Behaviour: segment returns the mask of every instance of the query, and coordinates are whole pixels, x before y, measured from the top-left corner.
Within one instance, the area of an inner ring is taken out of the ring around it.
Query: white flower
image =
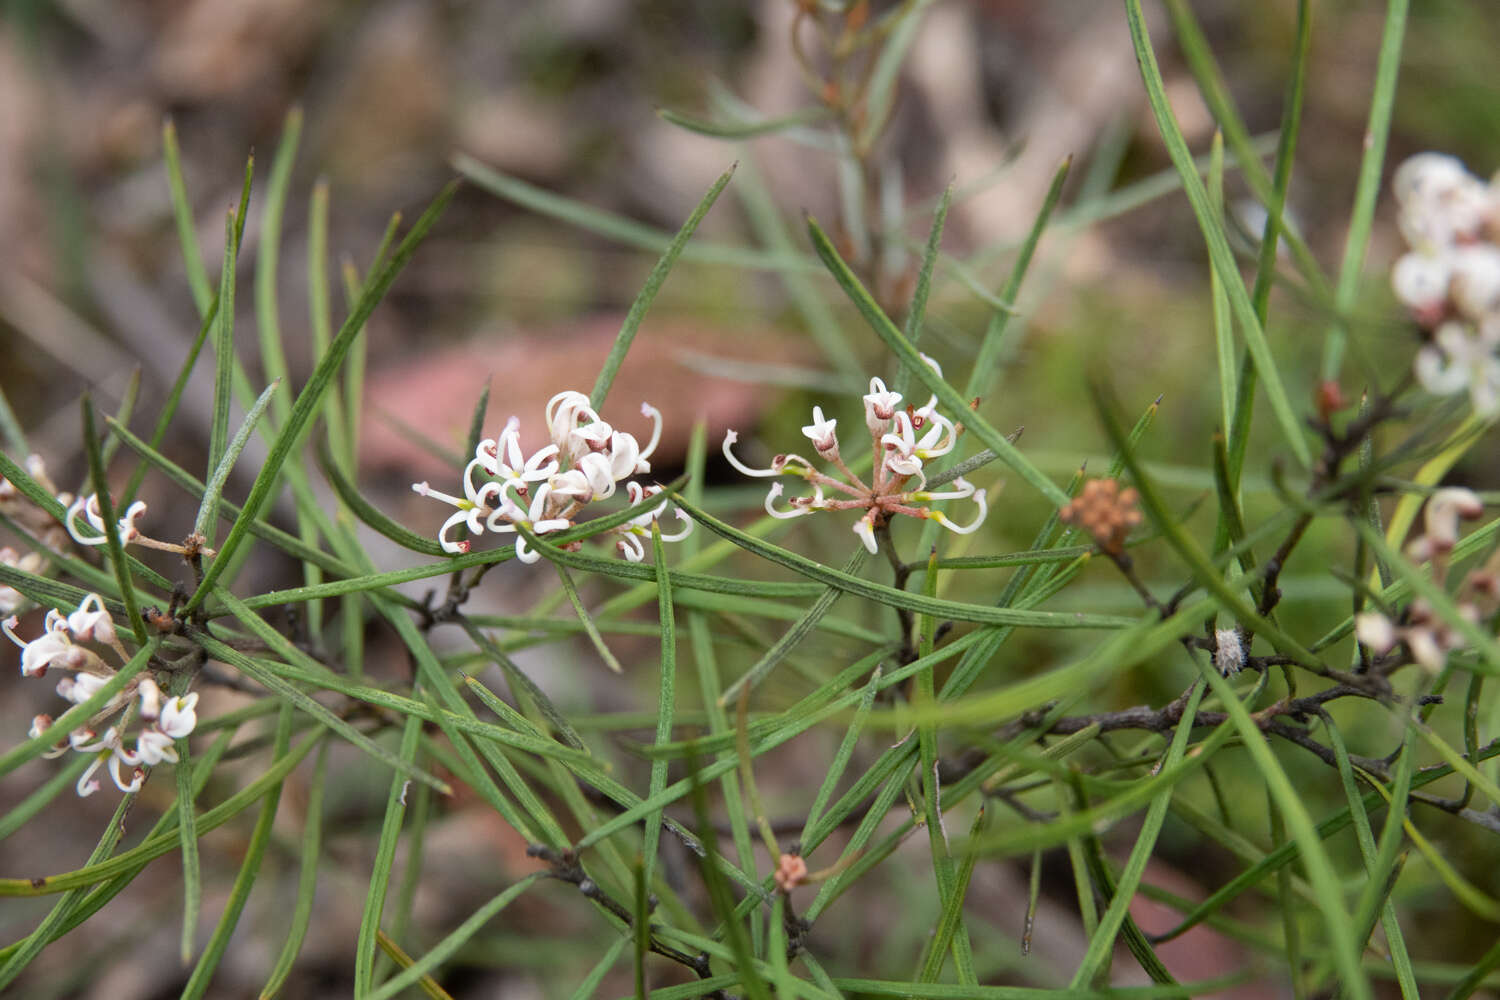
[[[538,536],[570,527],[572,522],[564,517],[547,516],[547,503],[552,490],[550,484],[543,484],[532,499],[529,507],[524,509],[505,496],[510,505],[506,510],[506,516],[511,523],[498,525],[493,529],[499,532],[516,531],[518,525]],[[525,563],[536,563],[541,557],[540,552],[530,548],[527,539],[518,536],[516,543],[516,558]]]
[[[196,691],[170,699],[163,705],[157,724],[159,730],[175,739],[189,735],[196,727],[196,716],[195,709],[199,696]]]
[[[1446,308],[1449,286],[1453,272],[1452,261],[1447,253],[1428,254],[1413,251],[1402,255],[1397,261],[1392,271],[1392,287],[1397,299],[1410,309],[1425,326],[1433,326],[1440,320]]]
[[[136,743],[136,753],[140,761],[147,766],[154,766],[164,761],[177,763],[179,759],[175,746],[175,740],[158,729],[145,729],[138,735]]]
[[[1460,314],[1477,323],[1487,317],[1500,313],[1500,248],[1487,242],[1457,247],[1451,252],[1452,274],[1449,292],[1453,304]]]
[[[828,461],[838,461],[839,444],[836,434],[837,419],[825,419],[820,406],[814,406],[813,411],[813,423],[802,427],[802,432],[813,444],[819,455]]]
[[[81,776],[76,786],[77,794],[81,797],[88,797],[101,786],[93,776],[100,766],[107,761],[112,780],[121,791],[128,794],[139,790],[144,779],[144,772],[137,766],[140,762],[139,756],[124,749],[118,731],[111,726],[100,739],[93,742],[75,742],[72,748],[80,752],[93,754],[95,759]],[[120,767],[122,763],[134,769],[131,782],[127,784],[120,776]],[[86,733],[86,737],[92,737],[93,733]]]
[[[96,593],[89,593],[67,620],[68,628],[77,641],[96,641],[112,645],[116,638],[112,617],[104,606],[102,598]],[[88,610],[92,606],[94,610]]]
[[[466,525],[471,534],[478,535],[484,532],[483,516],[493,513],[488,501],[502,496],[502,484],[492,481],[484,483],[476,488],[467,472],[464,478],[466,497],[460,498],[432,489],[426,481],[412,485],[413,491],[423,496],[436,498],[457,508],[457,512],[446,520],[438,532],[438,539],[443,550],[452,554],[460,554],[468,552],[471,546],[469,540],[455,541],[449,540],[447,536],[450,529],[461,523]]]
[[[1408,547],[1407,552],[1413,559],[1423,563],[1438,554],[1445,554],[1452,550],[1458,539],[1459,519],[1472,520],[1482,517],[1484,510],[1483,501],[1471,490],[1459,487],[1449,487],[1433,492],[1424,509],[1425,533]]]
[[[140,713],[143,720],[153,722],[159,718],[162,705],[162,693],[158,685],[149,677],[144,677],[138,682],[137,693],[140,699]]]
[[[14,615],[0,623],[0,627],[11,640],[22,648],[21,672],[23,676],[43,676],[52,665],[74,670],[84,669],[91,654],[85,649],[75,646],[68,637],[65,620],[54,610],[48,615],[46,628],[41,636],[34,640],[28,641],[21,639],[13,629],[19,621]]]
[[[513,415],[508,420],[498,439],[485,439],[477,446],[475,459],[490,476],[504,481],[515,480],[523,484],[543,481],[558,471],[558,445],[548,445],[534,454],[528,459],[524,458],[519,442],[519,419]],[[471,473],[466,468],[465,477]]]
[[[1451,321],[1440,325],[1434,335],[1434,342],[1419,349],[1414,364],[1415,375],[1423,387],[1435,395],[1447,395],[1468,389],[1476,415],[1492,418],[1500,413],[1500,360],[1492,353],[1495,346],[1488,338],[1474,335],[1462,323]]]
[[[1475,238],[1482,230],[1492,197],[1487,185],[1471,174],[1457,158],[1448,155],[1428,152],[1411,157],[1398,168],[1393,178],[1393,190],[1399,205],[1398,224],[1409,245],[1418,250],[1429,252]]]
[[[869,392],[863,397],[867,426],[873,438],[878,438],[883,434],[898,408],[902,399],[901,394],[888,390],[884,382],[878,376],[870,380]]]
[[[76,704],[81,704],[90,698],[107,683],[108,678],[95,674],[80,673],[65,676],[59,680],[56,689],[60,696]]]

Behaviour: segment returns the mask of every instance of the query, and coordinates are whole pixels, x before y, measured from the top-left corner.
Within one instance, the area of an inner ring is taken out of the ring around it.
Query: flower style
[[[457,507],[437,535],[443,551],[458,555],[470,551],[470,541],[450,539],[450,533],[462,524],[471,536],[523,530],[539,536],[572,527],[578,514],[589,502],[614,496],[620,483],[651,470],[650,459],[661,438],[662,414],[648,403],[642,403],[640,413],[654,422],[651,437],[643,448],[636,437],[605,422],[582,393],[568,389],[550,398],[544,413],[551,443],[526,458],[520,444],[520,421],[510,416],[498,438],[481,440],[462,477],[462,497],[436,491],[426,482],[413,484],[414,491]],[[622,535],[620,550],[627,558],[643,558],[644,551],[637,537],[665,508],[665,502],[642,522],[639,517],[614,530]],[[516,541],[517,559],[534,564],[542,554],[523,537]],[[647,496],[636,483],[627,483],[635,502]],[[686,532],[664,537],[674,541]]]
[[[975,531],[987,514],[986,495],[964,479],[956,477],[945,491],[927,491],[924,462],[952,451],[961,428],[937,411],[935,395],[919,409],[901,407],[902,395],[888,389],[881,379],[873,377],[863,398],[866,427],[870,435],[874,469],[869,483],[853,472],[843,461],[836,431],[837,420],[826,418],[820,405],[813,408],[812,423],[801,428],[820,458],[832,465],[842,478],[836,478],[816,469],[810,460],[796,454],[778,454],[764,470],[748,466],[731,451],[739,436],[733,429],[727,431],[721,448],[728,462],[742,474],[756,478],[799,477],[811,485],[812,495],[788,498],[785,509],[777,506],[785,491],[782,481],[772,482],[764,505],[770,516],[787,519],[827,510],[864,510],[852,530],[870,553],[878,551],[876,531],[897,514],[931,520],[959,534]],[[941,511],[924,506],[932,501],[971,499],[979,509],[977,517],[967,525],[956,524]],[[924,361],[941,375],[937,363],[923,355]]]
[[[101,786],[95,776],[101,766],[106,766],[116,787],[126,793],[138,791],[145,779],[145,768],[165,761],[177,762],[176,740],[188,736],[196,726],[197,692],[165,700],[157,683],[148,676],[135,677],[103,705],[88,723],[61,737],[43,757],[57,757],[71,750],[95,757],[75,786],[79,796],[89,796]],[[39,677],[51,666],[74,671],[57,682],[57,694],[77,706],[96,696],[116,672],[100,655],[82,643],[101,643],[109,646],[124,660],[128,658],[101,597],[91,593],[67,616],[54,609],[47,614],[42,636],[27,643],[16,635],[14,616],[2,624],[7,635],[22,648],[22,674]],[[138,698],[142,728],[135,738],[135,750],[126,750],[124,729],[131,717],[126,707]],[[54,725],[53,717],[42,713],[33,718],[29,733],[32,738],[43,737]],[[110,716],[123,712],[124,721],[108,726],[100,737],[94,728]],[[128,780],[121,767],[130,769]]]

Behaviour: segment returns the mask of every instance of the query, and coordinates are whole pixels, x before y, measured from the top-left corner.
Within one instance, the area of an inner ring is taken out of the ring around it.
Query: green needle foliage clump
[[[1184,194],[1207,252],[1213,325],[1196,379],[1217,394],[1191,460],[1153,462],[1161,400],[1127,409],[1109,378],[1089,381],[1086,427],[1109,443],[1104,458],[1060,481],[988,405],[1007,392],[1018,300],[1065,197],[1065,161],[997,289],[942,249],[952,189],[933,206],[926,242],[906,246],[902,203],[875,192],[898,73],[926,5],[801,4],[825,49],[796,52],[815,102],[793,115],[756,119],[728,101],[710,118],[663,112],[676,125],[732,143],[776,132],[831,147],[842,195],[839,225],[791,227],[773,206],[747,147],[673,235],[564,200],[461,156],[454,165],[474,188],[659,255],[589,393],[552,385],[545,449],[523,454],[516,420],[486,439],[482,393],[453,485],[414,485],[457,511],[401,522],[357,485],[365,325],[457,193],[455,180],[404,230],[395,219],[361,275],[347,268],[347,314],[335,329],[326,264],[327,188],[311,197],[311,373],[294,378],[278,320],[279,238],[302,121],[290,116],[267,183],[254,288],[261,373],[252,373],[233,305],[254,167],[248,164],[217,283],[203,266],[170,124],[165,135],[170,186],[201,328],[150,431],[82,402],[87,483],[61,491],[2,405],[0,595],[26,684],[49,673],[70,705],[0,751],[0,771],[32,784],[0,822],[0,839],[47,827],[85,795],[121,795],[91,854],[41,871],[0,871],[0,895],[11,898],[0,986],[65,994],[53,956],[90,966],[130,956],[100,910],[141,880],[182,900],[141,923],[180,928],[180,965],[156,968],[163,993],[208,997],[231,949],[276,915],[260,996],[290,995],[327,893],[361,894],[359,922],[343,943],[345,991],[361,999],[460,995],[467,968],[516,967],[558,996],[983,997],[1196,996],[1250,981],[1298,996],[1469,996],[1499,982],[1498,920],[1494,673],[1500,672],[1499,498],[1447,480],[1493,423],[1500,283],[1474,247],[1500,245],[1500,190],[1439,157],[1401,185],[1403,232],[1448,234],[1399,278],[1416,368],[1385,373],[1369,359],[1374,307],[1359,300],[1382,174],[1406,10],[1390,3],[1343,258],[1332,272],[1282,217],[1297,147],[1312,26],[1304,2],[1271,166],[1245,127],[1186,3],[1167,3],[1187,63],[1222,131],[1198,161],[1173,114],[1139,0],[1124,4],[1147,101],[1175,172],[1168,188]],[[716,443],[695,427],[681,476],[652,468],[662,415],[646,443],[603,419],[616,375],[673,267],[692,260],[775,275],[832,377],[802,430],[818,460],[780,452],[775,424]],[[450,818],[478,811],[526,851],[473,876],[458,920],[425,924],[416,897],[439,880],[431,837]],[[520,650],[587,659],[642,710],[551,696]],[[214,395],[206,466],[195,473],[167,456],[190,373],[212,364]],[[1327,321],[1314,371],[1297,370],[1272,305],[1279,284]],[[970,340],[930,336],[929,296],[943,280],[967,287],[983,311]],[[733,247],[694,238],[700,223],[733,188],[760,242]],[[1222,189],[1233,168],[1265,211],[1248,253],[1227,230]],[[1211,931],[1236,959],[1207,978],[1168,944]],[[193,519],[151,518],[137,496],[149,476],[191,498]],[[235,874],[206,863],[203,838],[227,825],[241,838]],[[522,580],[515,614],[482,613],[475,595]],[[760,514],[726,478],[742,473],[774,480]],[[295,586],[257,588],[268,553],[298,567]],[[258,436],[266,455],[241,496],[233,474]],[[841,450],[836,428],[864,421],[872,447]],[[374,642],[399,653],[400,676],[371,663]],[[1168,888],[1171,868],[1197,882],[1198,899]],[[1104,214],[1102,191],[1088,187],[1074,210]],[[284,895],[272,890],[279,866],[298,872]],[[1145,925],[1145,899],[1171,916]]]

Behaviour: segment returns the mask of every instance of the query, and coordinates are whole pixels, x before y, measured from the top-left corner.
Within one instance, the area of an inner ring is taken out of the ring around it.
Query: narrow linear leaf
[[[253,405],[224,452],[205,489],[195,521],[194,532],[211,542],[215,523],[215,510],[232,469],[249,440],[252,431],[274,396],[281,383],[279,376],[266,387]]]
[[[185,609],[190,612],[196,609],[217,586],[219,578],[249,531],[249,524],[258,518],[283,465],[320,407],[322,398],[348,352],[352,341],[425,236],[436,223],[457,189],[457,181],[447,185],[419,219],[388,260],[370,280],[337,336],[299,394],[289,417],[272,445],[266,461],[252,487],[241,515],[234,524]]]
[[[649,275],[627,314],[620,331],[600,371],[590,395],[590,405],[596,410],[601,408],[617,373],[643,320],[657,293],[701,221],[712,207],[733,176],[734,166],[718,178],[676,234]]]
[[[1311,464],[1311,454],[1299,419],[1290,401],[1273,358],[1260,321],[1256,315],[1223,229],[1216,220],[1207,194],[1171,109],[1149,36],[1140,0],[1126,0],[1126,15],[1148,101],[1169,154],[1182,180],[1183,190],[1197,218],[1214,268],[1222,283],[1285,442],[1304,469]]]

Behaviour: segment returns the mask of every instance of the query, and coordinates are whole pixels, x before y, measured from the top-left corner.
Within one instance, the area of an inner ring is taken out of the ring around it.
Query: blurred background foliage
[[[659,108],[714,119],[735,100],[769,117],[817,104],[791,57],[792,1],[580,0],[477,2],[242,0],[8,0],[0,31],[0,385],[61,482],[82,477],[76,398],[87,388],[112,411],[136,366],[144,379],[139,412],[154,414],[197,326],[171,219],[160,124],[174,121],[210,270],[222,250],[221,214],[237,198],[245,151],[255,149],[258,195],[290,108],[301,107],[305,123],[282,240],[282,319],[294,374],[307,372],[306,196],[321,177],[332,190],[332,251],[366,264],[392,211],[416,211],[452,174],[454,153],[593,208],[670,234],[732,160],[741,171],[697,237],[716,245],[763,246],[745,192],[763,184],[806,258],[798,213],[842,219],[834,158],[778,136],[725,143],[664,121]],[[1119,5],[1090,1],[933,3],[924,13],[899,81],[891,119],[871,154],[895,200],[883,302],[902,303],[939,193],[958,185],[943,250],[990,292],[997,290],[1062,158],[1074,157],[1067,190],[1011,321],[1001,386],[981,407],[997,427],[1022,427],[1025,452],[1058,480],[1108,451],[1087,400],[1088,377],[1106,378],[1133,418],[1160,394],[1164,402],[1141,448],[1183,510],[1204,493],[1217,408],[1206,254],[1187,204],[1174,190],[1122,212],[1110,193],[1140,190],[1170,166],[1147,110]],[[492,379],[491,427],[513,412],[536,426],[544,399],[563,387],[586,389],[657,254],[538,214],[467,184],[371,323],[361,486],[418,532],[441,520],[407,489],[412,480],[453,474],[404,425],[456,453],[486,375]],[[657,469],[682,461],[691,419],[707,414],[713,443],[729,425],[785,448],[812,405],[849,386],[827,372],[778,273],[732,266],[687,255],[655,302],[613,398],[621,408],[651,398],[675,421]],[[1500,166],[1500,20],[1487,2],[1426,0],[1412,9],[1386,170],[1423,148],[1452,151],[1483,176]],[[1288,212],[1328,271],[1341,257],[1384,13],[1379,4],[1316,3],[1310,80]],[[1270,135],[1279,121],[1296,22],[1293,2],[1192,4],[1252,134]],[[1386,284],[1399,243],[1387,204],[1377,214],[1343,389],[1350,398],[1408,366],[1414,345]],[[1277,289],[1268,330],[1296,404],[1310,406],[1327,313],[1293,288]],[[953,376],[973,354],[991,309],[945,261],[934,284],[925,343]],[[454,852],[429,873],[434,887],[462,885],[466,865],[527,866],[492,816],[459,810],[433,834]],[[1287,571],[1289,628],[1311,628],[1348,602],[1325,571],[1344,539],[1314,540]],[[537,680],[580,714],[641,707],[631,679],[606,679],[583,647],[575,664],[544,670]],[[1206,153],[1215,128],[1157,10],[1152,24],[1173,104],[1195,153]],[[368,774],[331,792],[333,852],[361,852],[385,775]],[[982,552],[1025,548],[1047,510],[1026,486],[1012,482],[994,503]],[[533,989],[574,956],[501,937],[485,951],[507,989]],[[1168,824],[1161,849],[1189,885],[1215,884],[1214,858],[1187,829]],[[166,452],[197,469],[207,446],[209,371]],[[1127,587],[1096,568],[1057,605],[1109,612],[1136,607]],[[889,366],[827,275],[807,272],[873,374]],[[94,837],[93,820],[46,843],[7,843],[15,863],[38,865]],[[1171,699],[1189,677],[1184,666],[1109,694],[1120,705]],[[1007,655],[1036,670],[1088,637],[1049,634],[1014,643]],[[801,526],[805,551],[837,564],[850,544],[845,525]],[[1453,478],[1479,488],[1500,488],[1492,441],[1477,446]],[[124,970],[73,995],[151,998],[154,986]],[[6,671],[0,731],[20,734],[34,709]],[[795,762],[766,757],[768,797],[794,811]],[[1440,911],[1411,931],[1469,946],[1477,935]],[[1269,460],[1247,469],[1251,517],[1273,508]],[[338,916],[309,960],[339,982]],[[35,917],[23,904],[6,903],[0,928],[10,940]],[[255,571],[267,587],[295,580],[293,563],[270,559]],[[1181,569],[1143,551],[1143,573],[1174,587]],[[433,922],[472,904],[472,892],[428,901]],[[253,205],[241,264],[247,290],[260,224]],[[204,849],[232,871],[233,835],[221,832]],[[887,915],[893,937],[924,919],[917,907]],[[33,778],[24,771],[0,781],[0,797],[11,802]],[[241,295],[239,321],[249,357],[254,301]],[[874,930],[863,951],[872,974],[885,971]],[[491,594],[476,599],[513,613],[523,598]],[[1275,458],[1277,438],[1267,431],[1250,454]],[[1225,199],[1236,205],[1246,190],[1231,171]],[[68,803],[96,820],[107,802]],[[915,889],[887,883],[884,898],[908,898]],[[996,895],[1017,876],[989,872]],[[1495,890],[1494,870],[1467,873]],[[1459,848],[1479,831],[1454,831]]]

